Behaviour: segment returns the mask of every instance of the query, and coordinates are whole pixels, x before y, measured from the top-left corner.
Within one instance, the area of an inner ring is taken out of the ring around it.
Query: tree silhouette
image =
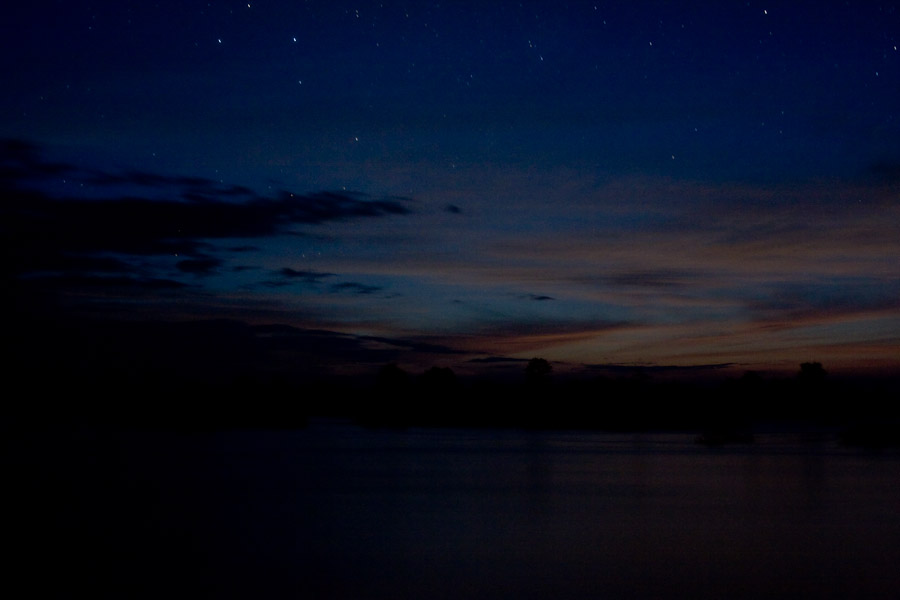
[[[536,427],[547,426],[548,406],[546,401],[548,383],[552,367],[548,361],[542,358],[532,358],[527,364],[525,370],[526,385],[524,392],[524,401],[515,406],[511,406],[513,417],[521,425],[528,427]]]
[[[447,395],[456,391],[458,383],[455,373],[448,367],[441,367],[433,366],[423,373],[421,380],[422,386],[426,392],[430,394]]]
[[[415,417],[420,421],[427,424],[446,424],[460,422],[464,408],[460,395],[461,386],[454,372],[448,367],[441,367],[433,366],[423,373],[418,380],[415,408]]]
[[[819,362],[804,362],[800,366],[796,381],[795,390],[792,401],[792,418],[820,421],[824,419],[828,420],[834,417],[836,406],[831,401],[835,394],[835,389],[829,389],[826,380],[827,372]]]
[[[526,378],[530,383],[536,383],[545,381],[549,376],[552,371],[552,366],[546,359],[540,358],[531,358],[528,363],[525,370]]]
[[[758,372],[750,370],[745,372],[740,378],[738,382],[741,388],[753,392],[757,392],[763,383],[763,378]]]
[[[407,372],[394,363],[390,363],[383,366],[379,371],[376,380],[376,386],[380,392],[392,393],[393,394],[400,392],[407,386],[409,379]]]
[[[358,418],[363,424],[371,426],[404,427],[408,425],[410,420],[410,379],[407,372],[394,363],[390,363],[381,367],[376,377],[373,396],[364,401],[359,412]]]
[[[817,385],[823,383],[827,375],[827,371],[823,367],[821,363],[817,362],[805,362],[800,365],[799,379],[805,383]]]

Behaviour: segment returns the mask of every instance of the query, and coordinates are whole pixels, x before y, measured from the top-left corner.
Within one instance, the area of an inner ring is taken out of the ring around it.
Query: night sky
[[[0,185],[7,315],[30,362],[54,353],[84,355],[71,333],[117,342],[111,355],[186,362],[210,369],[253,362],[323,374],[367,373],[392,360],[414,373],[438,364],[461,374],[522,369],[522,361],[538,355],[552,361],[555,372],[592,373],[627,367],[794,373],[800,361],[820,361],[832,373],[898,374],[900,367],[900,10],[895,2],[349,2],[251,1],[76,2],[35,0],[6,7],[0,23]],[[181,331],[192,327],[205,344],[170,347]]]

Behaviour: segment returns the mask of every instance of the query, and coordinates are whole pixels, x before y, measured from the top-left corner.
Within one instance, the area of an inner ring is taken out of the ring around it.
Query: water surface
[[[709,448],[696,444],[690,434],[630,434],[428,429],[401,431],[368,430],[325,420],[300,431],[181,433],[104,431],[44,432],[8,444],[17,500],[13,531],[22,558],[17,568],[28,573],[35,591],[64,593],[74,588],[109,597],[203,594],[210,597],[411,598],[897,598],[900,587],[900,454],[841,447],[831,435],[767,434],[750,445]]]

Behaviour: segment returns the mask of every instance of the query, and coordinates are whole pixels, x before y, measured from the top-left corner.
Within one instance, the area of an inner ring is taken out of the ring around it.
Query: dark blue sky
[[[894,2],[491,2],[38,2],[8,8],[2,23],[0,136],[9,140],[3,167],[11,282],[40,287],[74,313],[169,321],[226,318],[253,325],[288,324],[305,341],[314,329],[322,353],[334,352],[328,368],[340,372],[390,358],[413,368],[440,363],[464,372],[485,357],[527,358],[539,354],[575,370],[600,365],[692,366],[728,364],[740,369],[787,369],[812,358],[840,368],[897,369],[900,346],[900,14]]]

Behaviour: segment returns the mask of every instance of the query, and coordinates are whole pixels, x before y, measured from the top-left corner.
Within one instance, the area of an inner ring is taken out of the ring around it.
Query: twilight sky
[[[265,359],[338,374],[396,361],[413,371],[440,364],[462,373],[521,366],[517,359],[544,356],[559,370],[594,372],[625,366],[788,370],[815,359],[833,371],[900,372],[900,6],[894,2],[400,2],[250,1],[75,2],[35,0],[7,8],[0,24],[0,121],[5,285],[14,290],[13,317],[50,315],[121,323],[189,324],[224,319],[252,344],[265,344]]]

